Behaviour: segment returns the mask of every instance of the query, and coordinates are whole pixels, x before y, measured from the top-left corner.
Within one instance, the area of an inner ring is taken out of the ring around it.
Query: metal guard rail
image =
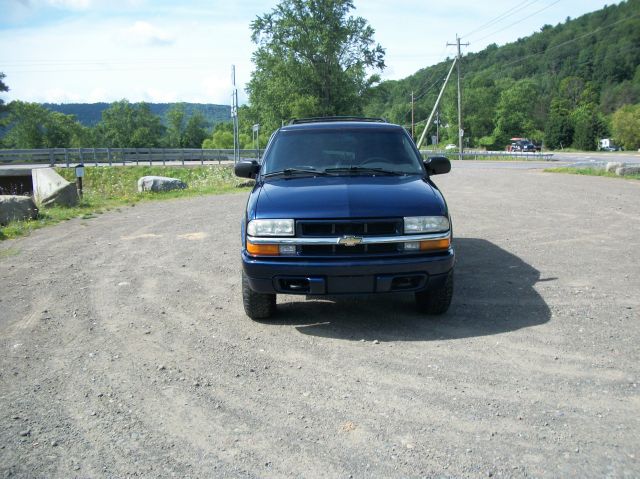
[[[26,149],[0,150],[0,164],[45,164],[53,166],[69,166],[79,163],[101,165],[128,165],[177,163],[181,164],[233,162],[233,149],[182,149],[160,148],[55,148],[51,149]],[[510,158],[515,159],[552,161],[553,153],[543,153],[492,151],[476,151],[468,150],[463,152],[463,159],[476,159],[484,157]],[[423,157],[438,155],[455,158],[459,156],[457,152],[449,150],[420,150]],[[257,152],[253,149],[240,150],[240,158],[257,158]]]
[[[516,152],[500,151],[468,150],[464,150],[462,154],[463,159],[473,159],[475,160],[485,158],[505,158],[535,161],[554,161],[552,153],[534,152]],[[443,156],[454,159],[458,159],[459,153],[455,150],[423,150],[419,150],[423,157],[434,156]]]
[[[233,149],[184,149],[162,148],[53,148],[51,149],[24,149],[0,150],[0,164],[47,164],[51,166],[71,166],[78,163],[101,165],[145,165],[173,163],[185,164],[221,162],[234,162]],[[256,149],[240,150],[240,158],[256,158]]]

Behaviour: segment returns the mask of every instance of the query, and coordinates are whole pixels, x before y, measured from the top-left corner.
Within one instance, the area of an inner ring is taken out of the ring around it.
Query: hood
[[[395,217],[412,216],[433,216],[446,214],[446,207],[442,195],[423,178],[419,176],[337,176],[333,177],[312,177],[270,180],[258,187],[259,195],[254,209],[256,218],[289,218],[300,219],[345,218]]]

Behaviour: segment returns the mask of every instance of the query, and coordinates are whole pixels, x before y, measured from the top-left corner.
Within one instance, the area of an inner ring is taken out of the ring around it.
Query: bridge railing
[[[101,165],[142,165],[165,164],[204,164],[228,162],[233,162],[233,149],[186,149],[164,148],[53,148],[51,149],[22,149],[0,150],[0,164],[11,165],[29,165],[72,166],[79,163]],[[257,158],[256,149],[240,150],[240,158]]]
[[[0,150],[0,164],[9,165],[40,165],[63,166],[69,167],[79,163],[101,165],[114,165],[195,164],[233,162],[233,149],[186,149],[164,148],[54,148],[52,149],[24,149]],[[484,151],[464,150],[463,159],[509,159],[544,161],[549,161],[553,159],[553,154],[548,153],[528,152]],[[454,159],[458,159],[458,152],[450,150],[420,150],[423,157],[438,155],[446,156]],[[257,158],[257,152],[253,149],[240,150],[240,158]]]

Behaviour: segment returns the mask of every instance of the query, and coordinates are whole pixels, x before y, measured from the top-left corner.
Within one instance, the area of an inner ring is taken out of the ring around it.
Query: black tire
[[[446,280],[441,286],[434,288],[429,288],[428,290],[415,293],[416,306],[420,311],[429,315],[440,315],[445,313],[449,308],[451,303],[453,292],[453,269],[448,274]]]
[[[272,294],[258,293],[252,290],[249,285],[248,280],[243,270],[242,275],[242,287],[243,305],[246,313],[250,318],[255,320],[260,319],[266,319],[272,316],[276,310],[276,294]]]

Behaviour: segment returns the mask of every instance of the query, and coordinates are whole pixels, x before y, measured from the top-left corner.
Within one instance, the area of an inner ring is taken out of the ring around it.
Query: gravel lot
[[[0,243],[0,474],[9,477],[474,477],[640,477],[640,254],[640,182],[509,169],[496,170],[456,168],[438,180],[453,213],[458,259],[453,305],[448,314],[434,319],[415,313],[411,295],[308,300],[279,296],[279,314],[273,322],[253,322],[244,316],[240,299],[239,224],[246,196],[241,194],[149,203],[36,231],[30,237]]]

